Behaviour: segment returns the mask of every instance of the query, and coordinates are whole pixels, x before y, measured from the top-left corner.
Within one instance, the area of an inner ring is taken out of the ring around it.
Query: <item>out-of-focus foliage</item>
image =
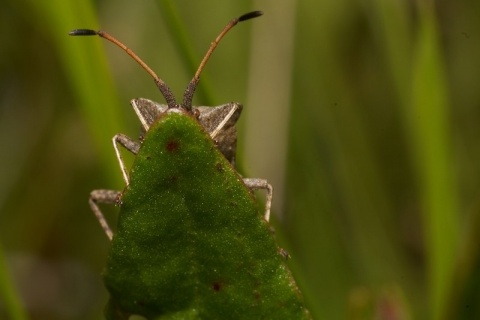
[[[170,85],[178,97],[193,74],[192,59],[199,62],[211,41],[229,19],[252,10],[264,10],[266,16],[236,29],[221,43],[202,76],[200,93],[194,101],[198,104],[238,101],[246,103],[239,138],[239,158],[246,175],[270,179],[278,192],[274,195],[275,225],[280,243],[291,254],[290,264],[315,319],[453,319],[480,318],[480,231],[480,71],[480,4],[475,1],[331,0],[319,1],[139,1],[61,1],[5,0],[0,5],[0,147],[0,254],[0,318],[28,319],[100,319],[107,295],[100,278],[109,243],[87,206],[87,198],[91,189],[102,187],[119,189],[123,187],[110,139],[117,131],[136,137],[140,126],[127,101],[136,97],[163,100],[151,80],[125,53],[98,38],[71,38],[66,33],[75,28],[103,28],[129,45]],[[104,208],[114,224],[115,209]]]

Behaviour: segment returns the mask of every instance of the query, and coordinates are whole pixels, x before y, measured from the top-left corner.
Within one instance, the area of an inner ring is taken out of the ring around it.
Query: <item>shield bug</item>
[[[81,29],[71,31],[69,35],[97,35],[112,42],[124,50],[151,75],[168,104],[164,105],[145,99],[134,99],[131,103],[145,131],[141,144],[122,134],[114,135],[113,144],[126,185],[122,192],[110,190],[96,190],[91,193],[89,204],[111,242],[103,281],[111,295],[105,314],[108,319],[128,319],[130,315],[140,315],[150,319],[255,319],[260,318],[283,319],[309,319],[310,315],[303,305],[298,289],[284,263],[282,252],[277,246],[268,223],[273,190],[266,180],[242,178],[235,170],[236,132],[235,125],[242,108],[241,104],[231,103],[215,107],[192,107],[192,98],[205,64],[224,35],[239,22],[260,16],[262,12],[254,11],[231,20],[212,43],[193,78],[186,88],[181,105],[177,103],[169,87],[131,50],[106,32]],[[99,203],[119,204],[120,209],[116,231],[112,231],[98,206]],[[256,188],[267,190],[265,211],[260,215],[253,192]],[[120,145],[135,155],[133,165],[128,173],[120,152]]]

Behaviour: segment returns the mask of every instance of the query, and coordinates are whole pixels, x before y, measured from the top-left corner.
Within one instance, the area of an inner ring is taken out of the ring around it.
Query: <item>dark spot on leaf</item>
[[[212,285],[212,289],[217,292],[221,290],[222,288],[222,284],[219,282],[214,282]]]
[[[178,180],[178,176],[176,175],[172,175],[171,177],[170,175],[169,181],[173,184],[177,182]]]
[[[179,148],[179,142],[176,140],[171,140],[167,143],[166,147],[167,151],[172,153],[177,151]]]
[[[150,160],[151,158],[151,156],[147,156],[146,159],[146,160]]]
[[[224,172],[224,168],[222,164],[219,162],[217,162],[215,166],[217,171],[220,173],[223,173]]]

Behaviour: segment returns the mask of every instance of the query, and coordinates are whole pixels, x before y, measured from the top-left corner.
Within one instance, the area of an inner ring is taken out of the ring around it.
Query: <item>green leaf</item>
[[[6,262],[4,258],[4,253],[3,248],[0,244],[0,295],[3,306],[2,306],[5,310],[10,319],[15,320],[21,320],[28,319],[26,312],[22,305],[22,304],[10,277],[10,275],[7,269]]]
[[[113,238],[105,275],[105,283],[111,294],[110,318],[115,319],[114,313],[142,315],[150,319],[161,316],[178,318],[179,313],[194,318],[217,319],[308,319],[309,315],[302,303],[299,292],[284,262],[284,258],[280,253],[268,224],[260,213],[254,197],[235,170],[215,146],[214,142],[197,121],[187,114],[171,113],[166,112],[149,130],[131,169],[129,186],[123,192],[117,232]]]
[[[426,233],[426,246],[428,250],[428,269],[431,310],[432,319],[440,319],[445,312],[447,303],[452,285],[452,277],[456,260],[459,235],[458,204],[456,182],[454,176],[455,168],[452,157],[453,152],[449,122],[449,106],[448,91],[439,41],[439,37],[433,6],[423,5],[420,9],[421,26],[418,35],[412,86],[413,95],[412,100],[412,128],[416,137],[416,160],[418,168]]]

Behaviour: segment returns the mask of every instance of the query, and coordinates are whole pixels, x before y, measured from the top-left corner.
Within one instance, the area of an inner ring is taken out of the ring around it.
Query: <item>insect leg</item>
[[[112,240],[113,234],[103,214],[97,204],[100,203],[111,204],[115,204],[118,200],[121,192],[112,190],[98,189],[100,190],[93,190],[90,195],[89,204],[92,210],[104,231],[109,239]]]
[[[265,179],[253,178],[244,178],[243,180],[246,186],[253,191],[254,190],[260,190],[258,189],[266,190],[267,194],[266,195],[266,199],[265,210],[264,219],[268,222],[270,218],[270,212],[273,194],[273,188]]]
[[[120,152],[119,145],[123,146],[126,149],[136,155],[138,153],[140,146],[138,143],[127,136],[123,134],[116,134],[112,139],[115,151],[123,176],[126,185],[129,185],[129,177],[122,156]]]

